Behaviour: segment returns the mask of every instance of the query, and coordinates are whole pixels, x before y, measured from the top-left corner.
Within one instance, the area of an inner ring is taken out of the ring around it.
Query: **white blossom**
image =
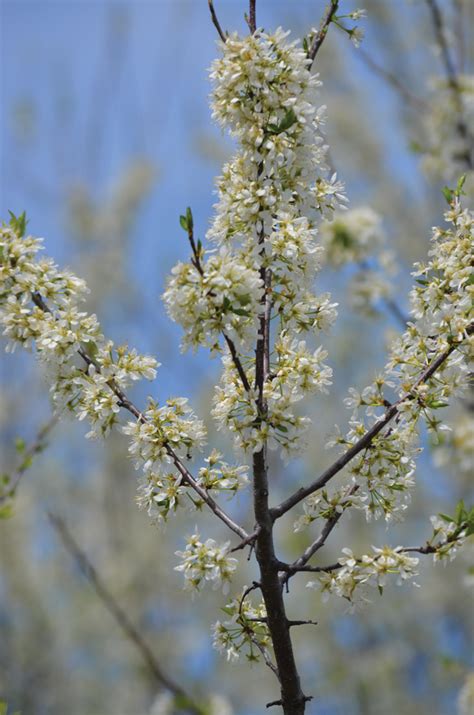
[[[210,538],[201,543],[199,534],[193,534],[187,541],[186,551],[177,551],[176,555],[181,559],[182,563],[175,567],[176,571],[182,572],[185,577],[185,589],[199,591],[206,581],[212,581],[214,589],[223,588],[224,593],[228,592],[229,584],[236,569],[238,561],[229,555],[230,541],[219,546],[213,539]]]

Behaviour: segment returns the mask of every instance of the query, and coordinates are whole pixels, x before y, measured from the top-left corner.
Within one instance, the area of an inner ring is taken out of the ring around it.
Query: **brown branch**
[[[234,343],[232,339],[222,330],[222,334],[228,347],[233,361],[245,390],[250,393],[251,387]],[[194,236],[194,229],[192,223],[188,225],[187,232],[193,255],[191,262],[202,278],[204,275],[204,269],[201,260],[201,256],[196,244]],[[216,294],[211,291],[208,295],[213,296]]]
[[[338,9],[339,0],[330,0],[330,5],[326,8],[326,13],[321,21],[319,29],[315,35],[308,53],[308,58],[314,62],[315,58],[321,47],[326,37],[330,25]]]
[[[200,486],[187,468],[181,461],[169,444],[167,444],[165,449],[183,478],[183,482],[189,485],[209,507],[213,513],[235,533],[242,539],[246,539],[248,536],[247,532],[235,522],[232,519],[215,501],[208,493],[205,489]],[[140,423],[146,423],[147,421],[143,414],[132,402],[118,385],[112,377],[107,383],[110,390],[118,397],[120,406],[132,414]],[[88,366],[94,366],[95,370],[100,374],[100,367],[80,346],[78,353]],[[33,293],[32,298],[33,302],[42,310],[51,314],[53,313],[38,293]]]
[[[404,547],[398,550],[399,553],[418,553],[424,555],[429,555],[435,553],[445,546],[457,540],[457,536],[451,536],[443,542],[437,545],[433,545],[428,542],[423,546],[411,547]],[[290,577],[296,573],[300,572],[315,573],[328,573],[342,568],[343,564],[337,562],[332,564],[324,566],[311,566],[306,564],[297,568],[292,565],[287,565],[288,572]],[[362,559],[355,559],[357,563],[362,563]]]
[[[372,71],[398,92],[400,96],[410,104],[419,112],[426,112],[429,108],[428,103],[419,97],[401,82],[398,75],[383,67],[376,62],[364,48],[360,47],[357,50],[357,54]]]
[[[279,505],[270,510],[273,519],[279,518],[301,501],[314,492],[324,487],[327,482],[338,473],[359,453],[370,446],[372,441],[399,412],[400,405],[408,399],[413,399],[415,389],[432,377],[439,368],[447,359],[465,340],[461,340],[454,343],[430,363],[415,382],[410,390],[405,393],[398,401],[389,407],[384,417],[379,420],[366,432],[364,436],[348,449],[316,480],[306,487],[302,487]],[[469,336],[474,332],[474,324],[470,324],[467,332]]]
[[[219,35],[222,42],[226,43],[227,37],[223,31],[216,14],[215,9],[213,4],[213,0],[208,0],[208,3],[210,11],[212,21]]]
[[[60,415],[55,413],[39,430],[36,437],[21,456],[21,462],[17,468],[10,477],[7,489],[4,493],[0,495],[0,505],[13,497],[24,474],[31,465],[32,458],[43,451],[47,444],[46,439],[58,422]]]
[[[168,690],[183,703],[182,707],[187,711],[196,715],[204,715],[204,710],[190,698],[184,690],[164,672],[146,640],[129,618],[126,612],[119,604],[85,553],[81,550],[63,519],[56,514],[48,513],[49,520],[65,548],[77,564],[83,574],[94,590],[99,599],[113,618],[128,640],[133,644],[158,684]]]
[[[256,0],[249,0],[249,12],[248,23],[251,35],[255,33],[257,28],[256,13]]]

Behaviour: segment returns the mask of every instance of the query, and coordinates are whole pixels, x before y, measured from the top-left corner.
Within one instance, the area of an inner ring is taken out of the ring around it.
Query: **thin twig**
[[[232,339],[222,330],[222,334],[228,347],[233,361],[245,390],[250,393],[251,387],[234,343]],[[193,224],[188,224],[187,233],[193,255],[191,262],[202,278],[204,276],[204,269],[201,260],[201,255],[195,241]],[[214,292],[210,291],[207,295],[215,296]]]
[[[462,88],[461,88],[455,66],[451,56],[446,37],[444,19],[439,6],[436,0],[425,0],[430,11],[436,39],[441,55],[448,83],[452,91],[452,95],[456,103],[457,121],[456,125],[459,136],[465,143],[465,151],[462,157],[466,167],[470,170],[474,169],[473,146],[474,142],[468,126],[463,115]]]
[[[251,34],[255,33],[257,28],[256,13],[256,0],[249,0],[249,14],[248,21],[249,27]]]
[[[366,65],[377,75],[383,79],[398,92],[400,96],[410,104],[419,112],[424,112],[428,110],[429,106],[427,102],[419,97],[401,82],[398,75],[383,67],[376,62],[364,48],[360,47],[357,50],[357,56],[361,58]]]
[[[273,519],[279,518],[301,501],[314,492],[324,487],[327,482],[338,473],[360,452],[370,446],[373,440],[393,418],[399,414],[399,409],[402,403],[409,399],[413,399],[414,393],[418,387],[432,377],[440,367],[454,351],[462,345],[464,339],[453,343],[446,350],[428,364],[420,376],[415,382],[410,390],[405,393],[402,397],[387,410],[384,417],[380,419],[366,432],[364,436],[348,449],[316,480],[306,487],[302,487],[279,505],[270,510]],[[474,331],[474,322],[466,331],[467,335],[471,335]]]
[[[213,0],[208,0],[208,3],[211,15],[212,21],[219,35],[222,42],[226,43],[227,37],[223,31],[216,14],[213,3]]]
[[[40,428],[34,441],[27,448],[21,456],[21,463],[12,474],[6,492],[0,496],[0,505],[13,497],[24,474],[28,469],[34,456],[43,451],[47,444],[46,439],[58,422],[60,415],[57,413],[51,417],[51,419]]]
[[[285,585],[291,575],[291,569],[297,570],[307,564],[314,554],[322,548],[323,548],[329,536],[343,515],[344,511],[339,512],[335,512],[333,516],[327,519],[319,537],[309,546],[307,548],[302,555],[290,565],[290,571],[286,573],[286,574],[282,582]],[[347,495],[349,497],[356,493],[360,486],[356,484],[352,487]]]
[[[247,532],[232,519],[198,483],[191,473],[176,454],[170,445],[166,443],[165,448],[173,463],[180,473],[184,483],[188,484],[200,497],[204,501],[217,517],[242,539],[248,538]],[[147,421],[144,415],[132,402],[118,385],[112,377],[106,384],[112,392],[118,397],[120,406],[132,414],[140,423],[146,423]],[[100,366],[80,346],[78,353],[88,366],[93,366],[100,375]],[[39,293],[33,293],[32,298],[33,302],[42,310],[52,315],[52,312]]]
[[[326,37],[329,27],[338,8],[339,0],[331,0],[330,5],[327,7],[325,15],[321,21],[319,29],[315,35],[308,53],[308,58],[314,62],[315,58],[321,47]]]
[[[143,636],[131,621],[125,611],[119,604],[85,553],[80,548],[63,519],[58,514],[48,513],[49,521],[59,537],[65,548],[75,561],[83,574],[94,590],[97,596],[114,619],[129,641],[133,644],[150,671],[158,685],[164,687],[181,700],[187,711],[196,715],[203,715],[203,709],[191,699],[180,685],[179,685],[166,674]]]

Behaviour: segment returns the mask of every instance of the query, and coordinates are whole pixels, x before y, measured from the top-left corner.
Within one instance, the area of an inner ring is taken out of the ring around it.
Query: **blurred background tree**
[[[48,253],[86,279],[91,289],[90,304],[113,339],[157,355],[163,364],[155,386],[160,399],[173,392],[188,394],[204,416],[218,367],[204,354],[180,355],[178,330],[167,319],[159,299],[169,268],[189,251],[177,218],[190,203],[202,237],[212,210],[214,177],[232,148],[210,121],[206,70],[217,50],[205,0],[89,0],[2,0],[1,5],[1,216],[28,209],[31,232],[47,236]],[[140,655],[103,606],[45,517],[48,509],[61,514],[113,594],[175,680],[197,695],[219,694],[213,713],[244,715],[263,711],[270,677],[262,666],[227,665],[211,647],[210,626],[219,616],[220,597],[214,593],[191,603],[174,568],[174,552],[195,525],[179,516],[162,534],[135,505],[135,474],[122,439],[115,434],[105,443],[85,443],[82,428],[64,417],[47,438],[49,442],[22,480],[10,519],[0,521],[0,697],[24,715],[159,715],[173,710]],[[396,259],[396,275],[388,273],[390,294],[404,314],[412,261],[426,257],[431,226],[442,221],[441,187],[468,170],[467,191],[472,195],[474,183],[458,132],[459,106],[447,84],[445,59],[430,0],[366,0],[365,38],[359,50],[333,27],[315,66],[324,83],[320,102],[328,105],[327,133],[334,167],[346,183],[352,210],[368,206],[384,219],[377,230]],[[393,589],[354,618],[336,601],[321,609],[318,596],[293,583],[295,609],[319,621],[318,627],[297,632],[303,676],[315,682],[320,698],[307,710],[321,715],[444,714],[473,712],[473,612],[474,559],[468,550],[442,573],[424,562],[417,590]],[[382,292],[365,312],[354,298],[354,279],[361,298],[376,279],[370,254],[351,264],[334,262],[319,278],[319,290],[330,289],[340,306],[340,318],[326,344],[335,372],[335,386],[313,418],[319,433],[306,457],[284,470],[275,463],[277,485],[300,483],[324,467],[326,438],[335,423],[348,418],[342,403],[349,385],[363,385],[382,364],[388,332],[399,329],[399,318]],[[401,531],[405,541],[423,539],[428,516],[462,499],[472,500],[473,406],[457,404],[447,418],[455,429],[444,445],[426,449],[418,464],[418,489]],[[36,364],[26,356],[1,354],[0,420],[2,445],[0,472],[10,473],[21,459],[22,441],[30,443],[50,415],[47,391]],[[441,2],[444,34],[462,90],[462,115],[470,132],[474,132],[474,83],[473,50],[474,2],[467,0]],[[318,24],[326,3],[321,0],[259,0],[259,23],[269,29],[281,25],[300,37]],[[332,548],[350,543],[356,550],[366,545],[370,533],[363,519],[352,519],[337,531]],[[246,32],[242,0],[220,0],[218,16],[226,29]],[[296,555],[300,541],[289,522],[283,552]],[[350,0],[342,3],[344,13],[358,8]],[[210,440],[222,442],[209,422]],[[243,497],[238,507],[244,512],[249,507]],[[255,574],[242,574],[243,584]]]

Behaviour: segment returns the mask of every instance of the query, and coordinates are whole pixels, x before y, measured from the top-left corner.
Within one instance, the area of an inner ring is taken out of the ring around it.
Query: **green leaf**
[[[454,192],[457,197],[460,197],[461,195],[465,195],[465,193],[463,190],[464,185],[466,178],[466,173],[459,178],[455,192]]]
[[[453,523],[455,520],[451,517],[445,514],[441,513],[439,513],[438,516],[446,522],[449,523]]]
[[[183,229],[187,232],[188,232],[188,225],[186,216],[182,215],[180,215],[180,224]]]
[[[383,594],[383,590],[384,590],[382,586],[378,585],[378,590],[381,597]]]
[[[449,187],[445,186],[444,188],[443,186],[442,192],[446,200],[449,204],[451,204],[453,200],[453,193],[454,193]]]
[[[267,125],[267,133],[274,134],[279,134],[287,130],[297,121],[297,117],[293,109],[290,108],[286,113],[284,117],[278,125],[271,123]]]
[[[190,231],[192,231],[194,226],[192,212],[190,207],[187,207],[186,212],[186,217],[188,229]]]
[[[25,235],[26,229],[28,222],[26,218],[26,213],[25,211],[17,217],[13,212],[9,210],[10,218],[10,226],[17,234],[20,239]]]
[[[4,520],[11,518],[13,515],[13,504],[11,503],[6,503],[1,506],[0,507],[0,519],[6,519]],[[2,711],[0,709],[0,715],[2,715]]]
[[[279,128],[280,133],[289,129],[291,126],[297,122],[297,117],[293,109],[290,108],[283,119],[280,123]]]
[[[250,312],[242,308],[230,307],[231,312],[240,316],[246,317],[250,316]]]
[[[24,452],[26,445],[25,440],[21,438],[17,437],[15,440],[15,448],[18,454],[22,454]]]

